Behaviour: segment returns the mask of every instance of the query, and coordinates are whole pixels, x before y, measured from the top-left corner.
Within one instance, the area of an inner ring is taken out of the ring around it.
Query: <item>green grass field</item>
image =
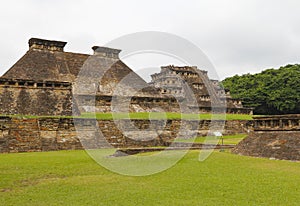
[[[247,136],[247,134],[238,134],[234,135],[229,135],[223,136],[223,144],[226,145],[231,144],[235,145],[237,144]],[[198,137],[194,139],[176,139],[176,142],[188,142],[203,143],[207,140],[209,141],[211,138],[212,140],[216,138],[215,136],[206,136],[204,137]],[[218,144],[222,144],[222,141],[220,137],[218,143]]]
[[[215,152],[203,162],[198,161],[198,151],[191,151],[179,162],[173,167],[163,172],[154,175],[142,177],[132,177],[115,174],[103,168],[97,164],[83,151],[61,151],[57,152],[6,154],[0,154],[0,205],[78,205],[227,205],[299,205],[300,199],[300,162],[294,162],[263,159],[234,155],[227,152]]]
[[[252,120],[252,115],[236,114],[215,114],[213,115],[209,113],[197,114],[172,113],[169,112],[165,113],[154,112],[150,113],[145,112],[142,112],[138,113],[128,113],[130,114],[124,113],[102,113],[90,114],[86,113],[81,115],[81,117],[94,117],[94,116],[98,119],[124,119],[128,118],[135,119],[186,119],[195,120],[199,119],[199,120],[203,119],[206,120],[210,119],[233,120]]]

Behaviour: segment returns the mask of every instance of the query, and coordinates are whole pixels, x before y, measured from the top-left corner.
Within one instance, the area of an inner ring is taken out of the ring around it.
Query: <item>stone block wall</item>
[[[79,139],[78,141],[77,135],[72,119],[53,119],[49,118],[33,119],[24,119],[5,117],[1,117],[0,122],[0,152],[20,152],[41,151],[64,150],[77,149],[81,149],[81,145]]]
[[[300,160],[300,115],[275,115],[277,116],[256,117],[253,122],[254,126],[254,131],[250,133],[250,135],[239,143],[231,152],[242,155],[261,157],[290,160]]]
[[[130,147],[153,146],[165,146],[167,142],[172,140],[177,136],[183,138],[207,135],[208,130],[211,123],[210,120],[192,121],[170,120],[114,120],[75,119],[63,118],[35,118],[29,119],[6,117],[0,117],[0,152],[17,152],[40,151],[67,150],[82,149],[82,144],[86,148],[92,149],[111,146],[116,147]],[[224,134],[244,133],[246,129],[247,121],[226,121],[225,130]]]
[[[76,95],[76,100],[79,106],[80,111],[85,112],[89,112],[93,111],[98,112],[105,112],[109,113],[112,112],[112,101],[113,103],[113,108],[115,112],[180,112],[179,104],[175,98],[171,97],[170,98],[164,97],[142,97],[136,96],[130,97],[116,97],[105,95]]]
[[[114,98],[112,96],[102,95],[76,95],[76,100],[82,112],[90,112],[95,110],[95,112],[106,112],[108,113],[112,111],[112,101],[115,101],[113,105],[118,105],[117,112],[176,112],[191,113],[195,112],[208,113],[212,112],[210,102],[200,102],[200,105],[205,105],[207,106],[194,106],[190,105],[185,107],[180,108],[180,105],[185,105],[188,103],[183,99],[178,97],[177,99],[171,96],[153,97],[141,97],[137,96],[129,97],[118,97],[117,100],[111,100]],[[252,109],[248,108],[226,108],[226,112],[230,114],[251,114]],[[222,106],[218,108],[214,108],[214,111],[218,111],[222,114],[225,110]]]
[[[0,78],[0,114],[12,114],[35,115],[60,115],[65,116],[72,115],[72,91],[70,83],[62,82],[58,82],[42,81],[40,82],[27,80],[13,79]]]
[[[252,133],[233,149],[232,152],[237,154],[249,156],[262,157],[278,159],[293,160],[300,160],[300,131],[276,131],[270,132],[262,131],[258,131]]]

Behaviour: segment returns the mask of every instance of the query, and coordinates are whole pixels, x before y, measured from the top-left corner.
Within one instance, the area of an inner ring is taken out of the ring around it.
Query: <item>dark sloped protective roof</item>
[[[85,62],[94,55],[66,52],[63,51],[66,42],[55,41],[33,38],[29,40],[29,49],[24,56],[13,65],[3,76],[6,78],[14,78],[37,81],[52,81],[71,82],[75,82],[78,75]],[[106,71],[101,80],[100,84],[107,88],[112,87],[109,91],[105,92],[105,95],[112,95],[115,86],[127,76],[127,80],[123,81],[125,84],[139,85],[139,88],[145,88],[135,95],[142,96],[161,96],[157,89],[151,87],[139,76],[124,63],[117,58],[115,62],[108,71]],[[93,47],[95,53],[104,52],[121,52],[119,50],[103,47]],[[97,66],[97,72],[101,73],[102,68]],[[104,58],[110,58],[109,56]],[[114,82],[114,84],[110,83]]]
[[[73,82],[75,78],[83,64],[90,55],[56,51],[54,52],[46,50],[40,50],[30,49],[27,53],[10,68],[3,76],[7,78],[17,78],[34,80],[38,81],[42,80],[53,81],[62,81]]]

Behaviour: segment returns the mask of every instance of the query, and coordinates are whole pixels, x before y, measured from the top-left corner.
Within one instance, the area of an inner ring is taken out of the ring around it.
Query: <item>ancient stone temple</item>
[[[78,115],[84,112],[184,112],[210,112],[213,106],[231,113],[250,113],[251,109],[243,108],[239,100],[235,100],[230,97],[229,91],[224,91],[218,81],[209,80],[206,71],[199,70],[195,67],[180,67],[170,66],[162,67],[162,73],[152,75],[152,82],[147,83],[124,63],[119,58],[120,50],[96,46],[92,47],[93,55],[68,52],[64,52],[65,42],[31,38],[29,42],[29,49],[0,79],[0,152],[21,152],[58,150],[107,148],[108,146],[119,147],[164,146],[177,135],[181,135],[186,138],[190,137],[207,135],[214,120],[168,120],[121,119],[117,121],[111,120],[96,120],[92,118],[70,118],[65,116]],[[230,134],[243,132],[245,123],[240,121],[226,121],[224,134]],[[28,115],[33,117],[6,116],[14,114]],[[223,121],[214,121],[217,125],[222,125]],[[98,132],[97,127],[99,127],[103,135]],[[185,110],[181,110],[181,106],[185,106]]]
[[[175,66],[172,65],[161,67],[161,73],[151,74],[152,80],[150,84],[159,89],[162,94],[171,95],[175,96],[179,99],[183,99],[191,108],[195,107],[199,107],[199,111],[204,112],[210,112],[212,106],[217,107],[221,107],[225,105],[228,113],[242,113],[247,114],[251,113],[251,109],[247,108],[243,108],[241,101],[242,100],[234,99],[230,96],[230,91],[223,89],[219,81],[209,79],[207,72],[208,71],[200,70],[195,66]],[[190,99],[188,94],[192,94],[195,98]]]
[[[96,46],[92,47],[94,55],[64,52],[65,42],[31,38],[29,42],[29,49],[24,56],[15,63],[0,79],[0,114],[50,115],[57,115],[61,116],[72,115],[72,111],[76,113],[93,111],[100,112],[109,112],[113,111],[122,112],[148,112],[153,111],[180,112],[179,105],[183,104],[193,111],[193,107],[202,112],[210,112],[212,105],[225,105],[228,113],[250,113],[251,109],[243,108],[240,100],[231,99],[229,92],[224,90],[217,81],[209,80],[206,71],[199,70],[195,67],[183,67],[169,66],[163,67],[160,73],[152,75],[152,83],[147,83],[118,58],[121,50]],[[83,81],[90,90],[86,92],[77,92],[78,76],[84,76],[89,73]],[[187,94],[195,95],[195,101],[189,98]],[[83,74],[83,70],[89,67],[93,69]]]
[[[0,100],[1,104],[0,111],[1,114],[15,114],[38,115],[72,115],[72,84],[78,72],[88,55],[65,52],[63,49],[67,42],[51,41],[33,38],[29,40],[29,49],[24,56],[13,65],[0,79],[0,87],[1,93]],[[77,105],[73,104],[73,109]]]

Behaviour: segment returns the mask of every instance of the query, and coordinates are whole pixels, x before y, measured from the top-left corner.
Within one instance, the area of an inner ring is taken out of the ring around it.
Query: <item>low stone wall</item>
[[[193,121],[175,120],[113,120],[76,119],[60,118],[45,118],[29,119],[5,117],[0,117],[0,152],[20,152],[39,151],[62,150],[67,150],[82,149],[82,144],[86,148],[90,149],[110,146],[123,148],[128,147],[159,146],[163,146],[167,144],[177,136],[182,138],[206,135],[211,124],[210,120]],[[245,133],[251,126],[248,121],[226,121],[224,134],[228,134]],[[216,122],[221,124],[222,122]]]
[[[294,131],[275,131],[271,132],[260,131],[252,133],[233,149],[232,152],[237,154],[249,156],[262,157],[290,160],[300,160],[300,132]]]
[[[91,112],[93,111],[98,112],[111,113],[113,108],[115,112],[176,112],[191,113],[195,112],[206,113],[212,113],[211,103],[208,101],[199,101],[198,104],[202,106],[194,106],[190,105],[186,107],[182,106],[188,104],[185,99],[178,97],[177,99],[171,96],[149,97],[132,96],[124,97],[115,97],[107,95],[76,95],[76,100],[79,106],[81,112]],[[229,107],[225,110],[227,114],[252,114],[252,108],[233,107]],[[214,112],[223,113],[225,109],[223,107],[214,106]],[[113,106],[112,105],[112,101],[114,101]]]
[[[90,111],[111,113],[113,108],[115,112],[172,112],[176,112],[180,111],[179,104],[175,98],[170,96],[159,96],[161,97],[156,96],[150,97],[130,96],[126,97],[126,96],[121,97],[105,95],[76,95],[76,100],[82,112],[90,112]],[[114,102],[112,108],[112,101]]]
[[[80,149],[81,147],[80,141],[78,140],[75,128],[72,119],[48,119],[44,118],[38,119],[22,119],[6,117],[1,117],[0,122],[0,152],[21,152],[40,151],[61,150]]]
[[[300,160],[300,115],[279,115],[277,116],[256,117],[253,122],[254,126],[254,131],[250,133],[250,135],[239,143],[231,152],[242,155],[261,157],[290,160]]]

